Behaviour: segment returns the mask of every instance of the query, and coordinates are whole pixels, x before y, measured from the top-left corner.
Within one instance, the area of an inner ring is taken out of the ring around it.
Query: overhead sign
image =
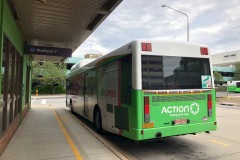
[[[25,54],[30,54],[41,55],[56,56],[67,57],[71,57],[72,51],[72,49],[64,48],[49,47],[41,46],[25,45]]]

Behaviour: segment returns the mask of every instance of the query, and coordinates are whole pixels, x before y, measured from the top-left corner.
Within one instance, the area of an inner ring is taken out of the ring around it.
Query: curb
[[[231,106],[236,106],[234,104],[222,103],[219,105]]]
[[[65,98],[66,97],[65,93],[64,95],[60,94],[62,95],[41,95],[35,96],[31,96],[31,98],[37,98],[35,99],[40,98]]]

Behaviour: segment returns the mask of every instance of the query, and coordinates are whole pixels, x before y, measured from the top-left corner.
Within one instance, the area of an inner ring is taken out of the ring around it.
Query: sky
[[[96,29],[75,51],[72,57],[84,57],[84,55],[89,53],[98,54],[102,54],[104,55],[136,39],[159,39],[166,40],[187,41],[187,18],[186,16],[168,8],[163,8],[160,6],[165,5],[178,10],[188,15],[189,21],[189,42],[206,44],[208,45],[212,54],[220,53],[237,50],[240,50],[240,0],[123,0],[120,4]]]

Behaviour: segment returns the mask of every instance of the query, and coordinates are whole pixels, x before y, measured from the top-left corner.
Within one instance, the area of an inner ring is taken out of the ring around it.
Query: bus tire
[[[96,108],[94,114],[94,122],[95,128],[98,133],[103,133],[102,124],[102,120],[101,113],[99,108]]]

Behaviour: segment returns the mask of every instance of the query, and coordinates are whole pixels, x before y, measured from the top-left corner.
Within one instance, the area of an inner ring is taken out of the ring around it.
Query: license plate
[[[176,119],[178,120],[174,120],[174,124],[186,124],[187,123],[187,119]]]
[[[153,128],[154,126],[154,122],[148,122],[150,123],[145,123],[143,124],[143,128]]]

